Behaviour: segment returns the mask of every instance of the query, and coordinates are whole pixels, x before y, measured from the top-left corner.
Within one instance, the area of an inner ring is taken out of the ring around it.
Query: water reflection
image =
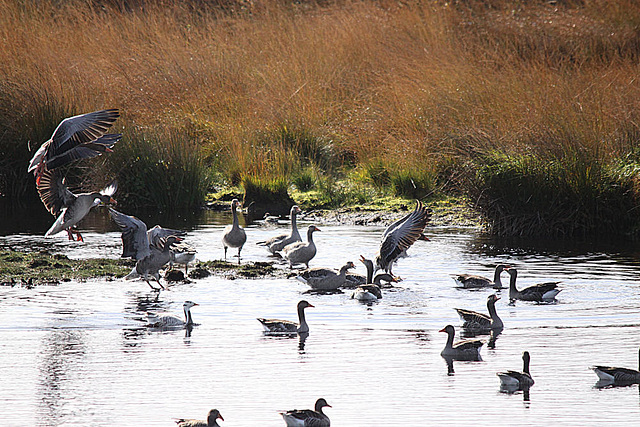
[[[298,334],[299,336],[299,340],[298,349],[300,353],[304,353],[306,339],[308,338],[309,334],[308,332],[303,332]]]
[[[501,393],[508,394],[518,394],[521,390],[523,394],[523,402],[530,402],[530,387],[520,387],[517,385],[511,385],[501,384],[499,390]]]

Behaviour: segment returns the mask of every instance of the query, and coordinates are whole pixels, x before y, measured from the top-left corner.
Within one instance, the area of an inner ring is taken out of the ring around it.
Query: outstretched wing
[[[165,246],[160,244],[160,239],[165,239],[170,236],[183,237],[187,234],[185,231],[164,228],[158,225],[156,225],[147,232],[148,240],[150,244],[157,247],[161,247]]]
[[[59,173],[51,171],[44,171],[38,183],[37,188],[40,197],[47,210],[54,216],[58,216],[62,209],[69,206],[76,199],[76,195],[71,192],[65,184],[63,178]]]
[[[122,135],[120,134],[107,134],[93,141],[77,145],[65,151],[61,151],[57,154],[50,154],[52,150],[49,150],[47,161],[47,169],[54,169],[77,160],[92,158],[101,155],[102,153],[109,152],[117,142],[121,139]]]
[[[52,138],[52,143],[48,150],[46,159],[48,163],[53,158],[62,154],[80,145],[92,142],[97,140],[106,133],[111,126],[120,116],[118,109],[106,109],[64,119],[58,126],[54,132]]]
[[[143,259],[150,254],[149,242],[147,236],[147,228],[144,222],[133,216],[127,215],[110,208],[109,209],[110,215],[116,224],[121,228],[122,232],[123,252],[121,257],[130,257],[137,260]]]

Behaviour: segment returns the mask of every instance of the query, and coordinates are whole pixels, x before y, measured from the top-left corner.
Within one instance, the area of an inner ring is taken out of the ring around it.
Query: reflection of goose
[[[494,294],[487,297],[487,307],[490,315],[488,315],[465,309],[455,309],[463,321],[463,328],[478,332],[484,332],[488,333],[493,329],[503,329],[504,326],[502,321],[498,315],[494,304],[501,298]]]
[[[194,306],[200,305],[191,301],[184,301],[183,308],[185,316],[185,320],[180,319],[174,316],[165,316],[159,317],[154,314],[148,313],[148,326],[153,327],[169,327],[186,326],[190,326],[194,324],[190,310]]]
[[[327,415],[323,413],[323,407],[331,407],[324,398],[321,398],[316,401],[314,410],[290,410],[281,414],[285,421],[287,426],[292,427],[330,427],[330,421]]]
[[[224,256],[226,261],[228,247],[234,248],[238,248],[238,264],[240,264],[240,252],[247,239],[245,231],[239,224],[237,209],[241,207],[240,203],[237,199],[233,199],[231,205],[233,218],[233,222],[224,229],[222,240],[224,251]]]
[[[415,210],[392,224],[383,233],[379,254],[376,258],[376,263],[379,268],[390,274],[392,273],[392,265],[404,251],[405,251],[417,240],[421,237],[427,222],[430,217],[431,213],[428,209],[424,207],[420,201],[417,201]]]
[[[354,262],[348,261],[345,265],[340,268],[339,272],[325,268],[319,268],[309,269],[302,272],[296,277],[296,279],[308,285],[313,289],[323,291],[336,290],[345,283],[347,270],[355,267]]]
[[[525,390],[531,387],[534,383],[529,371],[530,357],[529,352],[525,351],[522,356],[523,362],[523,372],[512,371],[500,372],[496,374],[499,378],[501,383],[501,387],[509,391]]]
[[[306,321],[304,309],[314,306],[309,303],[305,300],[301,300],[297,305],[298,318],[299,324],[292,321],[276,319],[269,319],[259,318],[257,319],[263,326],[266,332],[277,333],[304,333],[309,332],[309,327]]]
[[[307,269],[309,266],[309,262],[316,254],[316,246],[313,240],[313,232],[322,230],[313,225],[309,225],[307,233],[307,242],[298,242],[290,244],[284,247],[280,253],[288,261],[291,269],[296,264],[305,264]]]
[[[482,276],[472,275],[468,274],[464,274],[456,275],[452,276],[458,285],[464,288],[474,288],[493,287],[500,290],[503,286],[501,280],[501,273],[509,267],[501,264],[496,266],[493,280],[487,278]]]
[[[39,175],[39,182],[37,186],[37,190],[44,205],[51,214],[57,217],[56,221],[45,234],[45,238],[54,235],[66,229],[70,241],[74,239],[72,234],[77,234],[77,241],[83,241],[81,234],[75,227],[89,212],[93,207],[97,206],[101,203],[116,203],[112,197],[117,189],[117,184],[115,181],[101,191],[88,193],[75,194],[70,191],[59,173],[46,170]]]
[[[298,206],[294,205],[291,209],[290,213],[291,223],[291,230],[289,234],[282,234],[271,238],[265,241],[258,242],[257,244],[267,246],[268,249],[273,255],[280,251],[286,246],[293,243],[298,242],[302,240],[297,227],[297,215],[302,212]]]
[[[591,367],[598,376],[600,380],[609,384],[618,385],[628,385],[638,383],[640,383],[640,371],[626,368],[608,367],[600,366]],[[640,368],[640,349],[639,351],[639,370]]]
[[[455,330],[452,325],[448,325],[438,332],[444,332],[448,334],[448,339],[444,349],[442,350],[441,355],[446,358],[450,358],[456,360],[481,361],[480,349],[484,343],[479,340],[466,340],[460,341],[455,344],[453,342],[455,334]]]
[[[208,414],[207,421],[198,420],[192,419],[183,419],[175,420],[179,427],[219,427],[219,424],[217,423],[217,419],[224,421],[223,417],[217,409],[211,409]]]
[[[561,282],[551,282],[538,284],[519,290],[516,288],[517,270],[512,267],[506,269],[510,277],[509,297],[511,301],[517,300],[543,302],[552,302],[561,290],[556,287]]]

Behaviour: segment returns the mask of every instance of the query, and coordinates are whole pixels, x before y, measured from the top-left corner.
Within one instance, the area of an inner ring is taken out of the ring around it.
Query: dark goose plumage
[[[296,333],[309,333],[309,328],[305,316],[304,309],[314,306],[309,303],[305,300],[301,300],[297,305],[297,309],[299,324],[292,321],[276,319],[272,319],[258,318],[257,320],[263,325],[265,332],[274,333],[294,334]]]
[[[207,421],[198,420],[194,419],[181,419],[175,420],[179,427],[219,427],[219,424],[217,423],[217,419],[225,420],[217,409],[211,409],[208,414]]]
[[[600,380],[613,385],[627,385],[640,383],[640,348],[639,351],[639,370],[635,370],[627,368],[623,368],[602,366],[597,366],[591,367],[598,376]]]
[[[321,398],[316,401],[314,410],[307,409],[305,410],[290,410],[281,414],[288,427],[330,427],[330,421],[327,415],[323,411],[323,407],[331,407],[324,398]]]
[[[519,290],[516,288],[517,270],[512,267],[506,269],[510,276],[509,297],[511,301],[520,300],[524,301],[545,302],[550,302],[555,300],[555,298],[560,291],[557,287],[560,282],[550,282],[538,284]]]
[[[441,356],[455,360],[478,361],[482,360],[480,354],[480,350],[484,342],[480,340],[472,340],[474,339],[460,341],[454,344],[453,344],[455,333],[455,328],[451,325],[448,325],[438,332],[444,332],[448,334],[448,338],[445,347],[441,352]]]
[[[522,355],[523,363],[523,372],[513,371],[500,372],[496,374],[499,378],[501,383],[501,387],[507,389],[507,391],[526,390],[535,384],[529,372],[530,356],[527,350]]]
[[[488,333],[493,329],[503,329],[504,326],[502,321],[498,315],[494,304],[500,299],[497,295],[493,294],[487,297],[487,307],[490,315],[488,315],[470,310],[462,309],[455,309],[463,321],[463,328],[476,332],[484,332]]]

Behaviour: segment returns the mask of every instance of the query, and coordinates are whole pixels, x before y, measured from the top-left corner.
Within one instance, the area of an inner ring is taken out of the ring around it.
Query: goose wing
[[[468,351],[476,349],[478,349],[483,346],[484,342],[480,340],[463,340],[453,345],[453,348],[460,351]]]
[[[47,162],[47,169],[54,169],[77,160],[92,158],[101,155],[102,153],[109,152],[117,142],[121,139],[122,135],[120,134],[109,134],[100,137],[94,141],[80,144],[50,158]]]
[[[430,216],[430,211],[419,201],[417,201],[415,210],[389,227],[384,231],[378,258],[380,266],[384,269],[398,258],[401,253],[409,248],[421,235]]]
[[[133,216],[127,215],[110,208],[109,211],[112,218],[117,225],[121,228],[122,232],[123,252],[122,257],[129,257],[137,260],[141,260],[150,254],[150,247],[147,235],[147,227],[144,222]]]
[[[489,328],[491,325],[491,319],[488,315],[470,310],[462,309],[455,308],[455,309],[460,317],[464,322],[464,327],[485,327]]]
[[[531,286],[524,289],[520,291],[522,295],[532,297],[534,297],[538,299],[542,299],[544,295],[548,292],[556,290],[558,285],[562,282],[548,282],[546,283],[542,283]]]
[[[187,233],[184,231],[171,229],[162,227],[156,224],[154,227],[147,231],[148,242],[149,241],[151,245],[159,246],[159,240],[168,238],[170,236],[184,237]]]
[[[63,178],[59,173],[51,171],[44,171],[38,183],[37,188],[40,197],[47,210],[53,215],[56,216],[60,213],[62,209],[71,205],[76,200],[77,196],[70,191],[66,185]]]

